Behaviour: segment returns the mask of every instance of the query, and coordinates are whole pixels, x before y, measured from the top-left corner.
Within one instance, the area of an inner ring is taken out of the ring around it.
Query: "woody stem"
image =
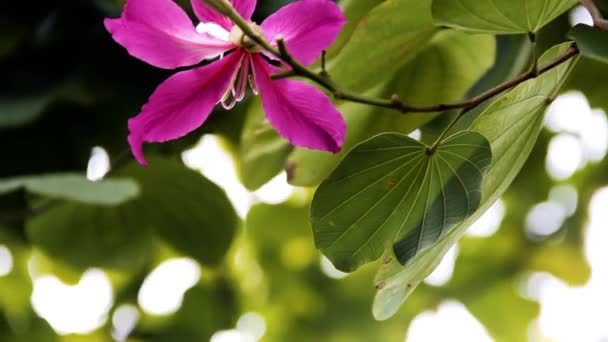
[[[396,96],[386,98],[372,97],[356,93],[347,89],[342,88],[328,77],[328,73],[319,73],[311,70],[294,59],[288,50],[284,38],[280,36],[276,37],[276,48],[272,45],[261,35],[253,30],[247,20],[240,16],[227,0],[202,0],[222,14],[228,17],[254,42],[284,62],[291,70],[273,75],[272,79],[278,79],[295,76],[304,77],[316,83],[330,92],[337,99],[395,110],[404,114],[411,113],[432,113],[458,109],[467,111],[474,108],[483,102],[516,86],[526,81],[537,77],[566,62],[580,53],[574,42],[563,54],[544,66],[539,66],[515,77],[477,96],[461,102],[418,107],[406,104]]]

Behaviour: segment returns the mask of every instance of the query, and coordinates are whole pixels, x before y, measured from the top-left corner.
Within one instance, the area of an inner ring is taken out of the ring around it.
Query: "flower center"
[[[256,53],[261,51],[263,49],[243,32],[239,26],[234,25],[229,34],[229,40],[238,46],[250,52]],[[259,36],[263,36],[263,32],[260,26],[250,21],[249,25],[253,32]]]

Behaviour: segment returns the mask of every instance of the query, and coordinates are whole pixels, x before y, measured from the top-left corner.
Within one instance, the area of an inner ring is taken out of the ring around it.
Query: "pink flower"
[[[203,4],[201,0],[192,0],[192,6],[201,24],[195,27],[185,12],[172,0],[128,0],[121,17],[116,19],[105,19],[105,26],[117,42],[127,49],[130,54],[156,67],[170,69],[195,65],[206,59],[221,57],[208,65],[176,73],[157,88],[139,115],[129,120],[129,141],[133,154],[141,164],[146,164],[143,153],[143,142],[162,142],[184,136],[204,123],[216,104],[221,102],[225,108],[230,108],[244,97],[248,82],[255,94],[261,93],[264,111],[271,125],[293,145],[334,152],[339,151],[343,143],[346,127],[344,120],[325,94],[309,84],[287,79],[271,80],[270,75],[282,71],[268,61],[277,59],[256,45],[232,22]],[[333,42],[346,21],[339,7],[330,0],[300,0],[285,6],[269,17],[259,26],[251,22],[251,27],[262,32],[268,41],[273,42],[278,35],[283,36],[288,50],[301,64],[310,65]],[[234,7],[245,19],[250,20],[257,0],[231,0]]]

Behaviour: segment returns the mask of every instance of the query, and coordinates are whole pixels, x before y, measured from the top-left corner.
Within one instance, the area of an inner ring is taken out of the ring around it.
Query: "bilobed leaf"
[[[456,225],[476,210],[480,200],[480,187],[485,169],[490,165],[491,157],[490,147],[484,137],[474,132],[461,132],[444,140],[433,154],[428,153],[428,146],[406,136],[388,133],[377,136],[355,147],[333,173],[318,188],[311,206],[311,220],[317,247],[342,271],[352,271],[364,264],[380,257],[386,248],[393,247],[398,261],[404,264],[443,237]]]
[[[493,160],[484,180],[481,194],[482,200],[478,210],[432,247],[424,251],[411,260],[409,264],[404,267],[395,262],[393,250],[387,251],[384,259],[388,261],[381,266],[376,278],[378,291],[373,310],[375,317],[381,320],[392,316],[415,287],[431,273],[451,247],[466,231],[506,190],[520,170],[527,159],[537,139],[543,123],[544,112],[551,99],[563,83],[576,62],[576,57],[534,79],[521,84],[503,96],[496,99],[472,120],[471,128],[487,138],[492,148]],[[545,65],[554,60],[568,49],[571,44],[567,43],[552,48],[541,57],[539,65]]]
[[[510,34],[536,32],[545,25],[576,4],[577,0],[433,0],[432,7],[432,13],[435,24],[447,26],[471,31],[504,34]]]
[[[281,137],[265,118],[260,102],[256,100],[251,103],[249,111],[241,137],[240,151],[239,155],[240,159],[240,172],[242,181],[246,188],[250,190],[256,190],[274,177],[284,168],[287,157],[292,147],[285,139]]]
[[[74,201],[91,204],[108,205],[117,205],[131,199],[135,198],[139,192],[139,187],[133,180],[125,178],[119,178],[94,182],[90,181],[84,175],[76,174],[67,173],[63,174],[53,174],[33,176],[18,177],[5,179],[0,179],[0,195],[22,188],[26,189],[28,192],[48,197]]]
[[[432,25],[430,6],[430,0],[388,0],[373,9],[365,20],[360,23],[349,42],[329,66],[329,71],[342,87],[358,91],[370,89],[383,82],[416,56],[430,40],[438,29]]]
[[[608,64],[608,32],[583,24],[578,24],[570,30],[568,36],[575,41],[583,56],[588,57]]]
[[[454,30],[444,30],[436,34],[424,50],[413,60],[398,71],[388,85],[367,93],[370,96],[398,94],[403,101],[410,104],[425,105],[458,101],[493,64],[495,57],[495,40],[493,36],[481,34],[469,34]],[[379,109],[374,107],[351,103],[343,103],[337,108],[344,114],[348,127],[346,139],[341,152],[335,155],[301,148],[297,148],[290,155],[287,162],[290,183],[297,186],[315,186],[321,183],[339,163],[353,146],[379,133],[392,132],[407,134],[434,118],[433,114],[417,115],[403,115],[397,111]],[[436,86],[442,84],[441,88]]]

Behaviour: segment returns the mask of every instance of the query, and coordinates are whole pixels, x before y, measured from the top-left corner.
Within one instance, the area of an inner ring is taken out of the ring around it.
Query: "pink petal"
[[[204,59],[215,56],[233,47],[232,43],[220,40],[209,35],[198,33],[186,13],[172,0],[128,0],[121,17],[116,19],[105,19],[105,27],[111,33],[114,40],[127,49],[131,55],[157,67],[170,69],[197,64]]]
[[[313,63],[319,56],[322,51],[330,46],[338,35],[341,28],[346,23],[346,19],[341,10],[335,3],[329,0],[300,0],[284,6],[265,20],[261,25],[262,29],[267,40],[274,42],[278,34],[283,36],[288,50],[300,63],[307,65]]]
[[[253,14],[256,7],[257,0],[230,0],[232,3],[237,12],[245,19],[250,20]]]
[[[208,6],[201,0],[191,0],[192,7],[194,12],[199,20],[204,23],[215,23],[219,25],[228,31],[230,31],[233,25],[231,21],[226,17],[220,14]]]
[[[218,24],[230,32],[232,25],[230,20],[204,4],[202,0],[191,0],[192,7],[199,20],[202,22],[212,22]],[[256,6],[256,0],[230,0],[237,12],[244,18],[250,20]]]
[[[242,50],[238,50],[224,58],[205,66],[175,74],[160,85],[155,91],[139,115],[129,120],[129,141],[133,154],[141,164],[146,165],[141,145],[145,142],[162,142],[181,137],[202,125],[218,102],[229,88],[243,56]]]
[[[303,82],[284,79],[278,80],[270,80],[270,74],[281,71],[277,68],[270,65],[259,55],[255,55],[252,59],[255,78],[261,94],[264,111],[269,121],[274,128],[293,145],[319,150],[329,151],[335,153],[341,149],[344,139],[346,128],[345,122],[341,115],[335,108],[329,98],[322,92],[316,88]]]

